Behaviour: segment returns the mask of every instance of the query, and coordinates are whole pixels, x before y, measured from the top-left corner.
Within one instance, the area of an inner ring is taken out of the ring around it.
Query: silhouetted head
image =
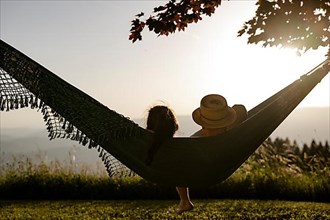
[[[146,160],[146,164],[149,165],[151,164],[154,156],[158,150],[160,145],[166,140],[167,140],[173,137],[174,133],[178,130],[178,125],[177,120],[172,110],[170,109],[166,106],[160,105],[159,105],[152,107],[149,111],[147,121],[147,129],[153,131],[154,135],[153,142],[148,151],[148,154]]]
[[[173,137],[174,133],[178,130],[178,125],[177,120],[172,110],[167,107],[167,106],[158,105],[153,107],[149,110],[149,112],[147,120],[147,129],[150,130],[154,131],[156,133],[162,133],[164,137]]]

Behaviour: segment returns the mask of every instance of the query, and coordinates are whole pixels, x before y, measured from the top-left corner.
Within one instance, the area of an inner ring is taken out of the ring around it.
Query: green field
[[[330,219],[330,148],[327,141],[325,145],[313,143],[300,149],[288,140],[276,139],[265,143],[231,176],[225,181],[214,186],[198,189],[190,188],[191,196],[195,205],[195,210],[181,215],[176,215],[175,210],[179,201],[174,187],[155,184],[138,177],[123,177],[109,178],[106,174],[90,173],[88,169],[76,174],[73,164],[65,166],[57,161],[48,164],[43,160],[39,163],[27,157],[17,158],[10,163],[3,163],[4,166],[0,167],[0,219],[115,219],[195,219],[199,220],[204,219],[289,219],[306,220],[315,219],[319,220]]]
[[[243,200],[195,200],[195,209],[191,212],[180,215],[175,214],[175,209],[178,201],[170,200],[122,200],[116,201],[112,200],[108,201],[103,200],[69,201],[18,201],[0,201],[0,219],[199,219],[289,219],[319,219],[330,219],[330,203],[298,202],[283,201]]]

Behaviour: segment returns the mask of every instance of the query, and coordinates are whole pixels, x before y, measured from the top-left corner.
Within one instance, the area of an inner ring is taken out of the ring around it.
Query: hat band
[[[221,110],[217,110],[215,111],[210,109],[206,109],[201,107],[200,112],[202,117],[205,119],[212,121],[218,121],[223,119],[227,117],[229,113],[228,107]]]
[[[202,121],[211,123],[215,122],[219,122],[227,118],[225,117],[223,117],[219,119],[213,119],[207,118],[202,115],[200,116],[202,120]]]

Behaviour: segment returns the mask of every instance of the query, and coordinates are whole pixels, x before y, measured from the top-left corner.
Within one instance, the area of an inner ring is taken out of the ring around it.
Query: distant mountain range
[[[2,155],[4,154],[3,160],[8,160],[15,154],[17,158],[19,154],[28,156],[39,157],[39,159],[53,160],[57,159],[61,161],[66,160],[70,160],[74,154],[76,160],[92,164],[98,159],[98,152],[95,150],[90,150],[85,147],[80,147],[78,142],[64,139],[58,139],[49,141],[46,129],[33,129],[13,128],[9,129],[5,128],[1,128],[0,133],[0,148]],[[271,137],[289,138],[291,141],[296,140],[299,146],[303,146],[304,143],[310,144],[312,140],[323,143],[330,140],[330,114],[329,107],[324,107],[322,108],[297,108],[289,116],[273,133]],[[180,128],[176,136],[189,136],[199,129],[201,128],[193,122],[190,116],[178,116]],[[133,120],[145,128],[145,120],[141,119]]]
[[[319,142],[324,142],[330,140],[330,107],[324,107],[322,108],[298,108],[292,112],[284,122],[272,133],[271,137],[280,137],[284,138],[288,137],[291,141],[296,140],[301,147],[304,143],[310,144],[312,140]]]

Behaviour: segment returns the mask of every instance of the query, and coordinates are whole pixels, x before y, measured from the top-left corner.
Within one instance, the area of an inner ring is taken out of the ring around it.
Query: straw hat
[[[208,128],[221,128],[226,127],[230,125],[235,122],[236,118],[236,114],[235,110],[228,106],[226,100],[223,96],[215,94],[210,94],[202,98],[199,109],[198,107],[192,114],[192,117],[195,122],[203,127]]]

